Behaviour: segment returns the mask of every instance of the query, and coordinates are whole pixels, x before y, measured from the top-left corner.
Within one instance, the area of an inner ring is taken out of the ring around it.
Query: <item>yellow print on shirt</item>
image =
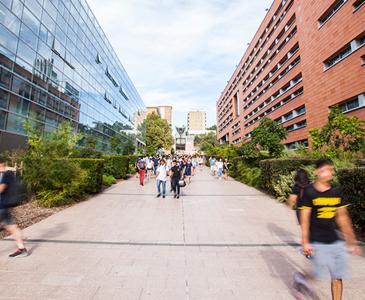
[[[341,203],[341,198],[339,197],[321,197],[313,199],[313,204],[316,206],[333,206],[337,205]]]
[[[324,208],[319,208],[318,211],[317,218],[322,219],[331,219],[335,217],[336,215],[336,213],[337,207],[322,207]]]

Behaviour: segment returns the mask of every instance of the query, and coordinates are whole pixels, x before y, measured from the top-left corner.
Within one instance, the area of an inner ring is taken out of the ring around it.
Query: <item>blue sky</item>
[[[203,110],[207,112],[207,121],[209,125],[216,123],[215,106],[216,102],[239,61],[266,13],[265,9],[270,7],[272,0],[263,0],[257,1],[245,0],[104,0],[87,0],[90,6],[135,85],[146,105],[173,105],[173,125],[185,125],[188,112],[192,110]]]

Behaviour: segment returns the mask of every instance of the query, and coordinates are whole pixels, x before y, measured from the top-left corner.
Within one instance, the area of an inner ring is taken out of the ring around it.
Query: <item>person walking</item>
[[[223,169],[224,179],[226,180],[228,179],[229,169],[229,163],[228,159],[225,159],[223,163]]]
[[[193,165],[191,160],[190,159],[186,162],[185,167],[185,169],[184,174],[187,179],[189,185],[191,183],[192,171]]]
[[[153,172],[154,176],[157,176],[157,169],[159,166],[159,158],[155,157],[153,157],[153,161],[154,165],[153,168],[154,168]]]
[[[174,193],[174,198],[179,198],[180,196],[180,188],[179,181],[182,177],[182,171],[181,167],[178,162],[179,161],[174,160],[172,166],[170,170],[171,181],[172,185],[172,189]]]
[[[144,180],[146,167],[146,163],[144,159],[140,158],[137,163],[137,167],[139,175],[140,183],[141,186],[145,185],[144,184]]]
[[[161,159],[161,160],[156,172],[157,182],[157,190],[158,192],[157,197],[160,197],[161,195],[161,184],[162,186],[162,197],[165,198],[166,194],[166,184],[168,173],[168,168],[164,159]]]
[[[28,252],[24,244],[22,234],[11,213],[8,208],[3,204],[6,203],[8,197],[11,197],[11,188],[15,183],[15,176],[13,172],[6,169],[6,161],[4,158],[0,158],[0,222],[4,227],[6,231],[10,233],[13,237],[16,243],[18,249],[13,253],[8,256],[11,258],[17,258],[24,257],[28,256]]]
[[[310,184],[310,181],[308,173],[303,169],[298,169],[294,178],[294,184],[292,188],[292,190],[287,200],[287,204],[293,209],[295,209],[298,222],[299,225],[300,223],[300,210],[297,208],[302,206],[302,201],[304,190],[305,187]]]
[[[154,162],[152,159],[152,157],[148,157],[150,158],[147,158],[147,166],[146,164],[147,170],[147,177],[148,181],[152,178],[153,174]]]
[[[347,210],[348,205],[343,198],[341,190],[337,187],[333,187],[330,183],[334,175],[334,169],[332,161],[328,159],[320,159],[316,162],[315,171],[316,179],[314,183],[305,187],[300,208],[300,219],[302,235],[302,250],[305,255],[312,257],[314,268],[314,276],[317,278],[323,278],[325,271],[329,271],[331,278],[331,285],[332,299],[337,300],[342,299],[343,289],[343,279],[347,276],[348,268],[348,258],[346,244],[350,253],[357,255],[361,255],[361,249],[353,231],[352,223]],[[297,276],[293,279],[300,283],[304,281],[304,277]],[[337,232],[341,231],[341,236]]]
[[[223,161],[222,159],[218,159],[220,160],[216,163],[217,175],[218,179],[220,180],[222,179],[223,169]]]

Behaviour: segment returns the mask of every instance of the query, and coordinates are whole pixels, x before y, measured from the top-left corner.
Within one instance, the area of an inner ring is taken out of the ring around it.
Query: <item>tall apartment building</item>
[[[167,120],[168,123],[171,127],[172,123],[172,106],[151,106],[147,107],[147,115],[152,113],[156,113],[158,115],[163,119]]]
[[[189,112],[187,118],[187,130],[189,134],[204,134],[206,131],[206,113],[201,111],[192,111],[194,112]]]
[[[81,133],[95,136],[98,150],[111,152],[109,140],[113,136],[134,128],[134,116],[136,112],[144,110],[145,106],[142,100],[85,0],[56,1],[52,0],[39,0],[25,1],[7,0],[0,2],[0,151],[24,146],[26,142],[26,133],[23,125],[27,120],[43,134],[47,134],[55,130],[62,121],[70,121],[74,129]]]
[[[323,126],[327,121],[329,109],[338,104],[344,113],[365,119],[365,0],[327,0],[317,1],[295,0],[275,0],[268,12],[239,64],[217,102],[217,117],[218,131],[217,136],[220,141],[235,144],[240,144],[250,139],[251,131],[260,124],[260,119],[266,117],[278,121],[288,130],[288,137],[284,142],[287,148],[295,148],[300,143],[308,145],[309,129]]]

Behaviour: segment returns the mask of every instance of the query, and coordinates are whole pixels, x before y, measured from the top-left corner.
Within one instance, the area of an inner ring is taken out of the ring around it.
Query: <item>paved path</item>
[[[173,300],[188,299],[224,300],[237,299],[293,299],[289,291],[291,286],[291,272],[308,268],[308,263],[291,244],[297,242],[298,230],[294,215],[284,206],[256,190],[234,181],[219,181],[213,178],[205,170],[196,175],[190,186],[184,188],[184,197],[174,200],[170,195],[165,199],[155,197],[155,185],[152,181],[143,187],[138,186],[136,178],[120,183],[88,201],[78,204],[26,229],[24,233],[28,240],[28,245],[32,253],[28,258],[11,260],[6,257],[14,248],[12,241],[1,241],[0,246],[0,299],[124,299],[128,300],[141,299]],[[352,257],[352,279],[345,282],[345,299],[365,299],[365,259]],[[322,290],[317,294],[322,299],[329,299],[329,284],[316,285]]]

